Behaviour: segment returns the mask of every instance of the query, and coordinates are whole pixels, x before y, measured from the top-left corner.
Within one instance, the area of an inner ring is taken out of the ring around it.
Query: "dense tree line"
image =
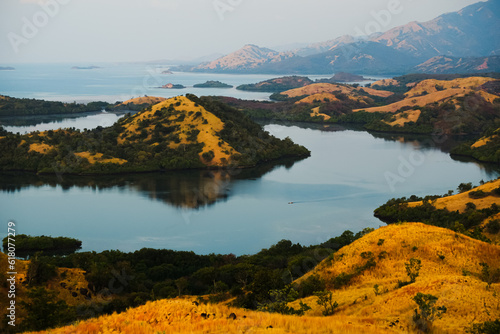
[[[81,248],[82,242],[79,240],[73,238],[63,237],[37,236],[31,236],[23,234],[19,234],[15,236],[16,257],[24,257],[35,254],[37,252],[53,253],[55,254],[68,252],[72,253]],[[5,253],[8,246],[8,237],[3,238],[3,247]]]
[[[104,109],[111,110],[111,104],[104,102],[91,102],[87,104],[75,103],[68,103],[48,101],[24,98],[22,99],[9,97],[0,98],[0,116],[10,116],[33,115],[67,114],[72,114],[79,113],[100,111]]]

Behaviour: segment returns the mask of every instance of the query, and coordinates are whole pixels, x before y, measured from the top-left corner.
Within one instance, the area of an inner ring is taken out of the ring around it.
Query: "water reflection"
[[[153,200],[161,201],[171,206],[182,209],[197,209],[215,204],[220,201],[224,201],[230,196],[233,183],[240,179],[257,179],[276,168],[283,166],[287,169],[291,168],[298,159],[283,159],[276,162],[245,169],[234,169],[175,171],[163,173],[130,174],[90,176],[60,175],[39,175],[31,173],[6,173],[0,174],[0,191],[11,193],[18,192],[31,187],[39,188],[44,186],[61,187],[64,191],[68,191],[75,187],[82,188],[89,188],[99,191],[115,188],[125,191],[133,191]]]

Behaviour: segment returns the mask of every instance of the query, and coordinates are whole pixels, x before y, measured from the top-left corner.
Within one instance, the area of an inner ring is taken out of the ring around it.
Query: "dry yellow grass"
[[[94,334],[101,333],[129,333],[134,334],[167,333],[232,333],[236,334],[247,333],[302,333],[306,334],[325,333],[343,333],[347,334],[370,333],[378,334],[395,332],[375,327],[371,320],[360,317],[338,316],[334,317],[286,316],[233,308],[222,305],[206,305],[194,306],[191,299],[177,299],[149,302],[142,306],[120,313],[80,322],[74,325],[39,333],[63,334],[76,333]],[[236,320],[227,319],[232,312],[236,315]],[[206,319],[201,316],[202,312],[210,316]]]
[[[313,117],[317,116],[321,116],[323,117],[325,121],[330,119],[331,117],[328,115],[319,112],[320,107],[315,107],[317,108],[313,108],[311,113],[310,116]]]
[[[225,141],[221,140],[217,133],[223,129],[224,123],[217,117],[213,114],[209,112],[203,107],[195,104],[194,102],[183,96],[178,96],[164,101],[154,105],[149,111],[144,111],[134,115],[130,119],[124,126],[125,130],[124,134],[118,138],[118,144],[122,144],[126,141],[133,135],[137,134],[138,125],[140,121],[153,118],[156,111],[166,108],[172,105],[179,114],[169,116],[167,121],[180,125],[180,129],[175,132],[180,138],[180,143],[170,142],[169,147],[178,149],[179,145],[193,143],[188,140],[188,132],[195,129],[200,131],[195,142],[205,143],[203,150],[200,154],[200,160],[210,166],[219,166],[231,162],[231,156],[239,153]],[[214,158],[210,161],[206,161],[202,158],[202,154],[211,151],[214,153]],[[151,139],[151,135],[154,125],[145,129],[150,133],[145,140]],[[201,115],[195,116],[198,111]]]
[[[317,274],[328,281],[343,272],[349,273],[368,261],[360,255],[364,252],[372,252],[375,257],[376,266],[353,279],[349,287],[332,291],[339,306],[333,316],[324,318],[314,296],[301,300],[313,308],[302,317],[279,315],[233,308],[222,304],[194,306],[192,298],[180,298],[151,302],[125,312],[79,322],[73,325],[39,333],[97,333],[273,333],[419,333],[412,323],[412,316],[416,305],[411,298],[419,292],[431,294],[439,298],[437,304],[447,306],[447,312],[433,323],[431,333],[462,333],[473,323],[495,319],[500,316],[500,302],[497,295],[500,291],[500,284],[492,284],[489,288],[476,277],[481,268],[479,263],[488,263],[493,269],[499,266],[500,248],[444,229],[419,223],[406,223],[382,227],[338,251],[332,259],[326,259],[302,279],[312,274]],[[408,280],[404,265],[411,257],[422,260],[422,267],[415,283],[396,289],[397,280]],[[374,293],[374,284],[379,284],[380,296]],[[236,315],[236,320],[227,319],[232,312]],[[201,313],[210,314],[208,319],[203,318]],[[397,326],[388,326],[397,320]],[[379,258],[378,254],[385,254],[385,258]],[[472,273],[464,277],[463,272]],[[298,300],[292,306],[298,306]]]
[[[135,104],[141,105],[142,104],[151,104],[151,105],[159,103],[166,100],[166,98],[162,97],[146,96],[142,96],[144,97],[139,97],[130,99],[121,103],[120,105],[126,105],[130,103]]]
[[[375,96],[384,97],[388,97],[393,95],[394,93],[389,91],[379,90],[371,88],[363,87],[358,87],[357,90],[363,90],[369,94]]]
[[[46,154],[47,153],[51,150],[54,149],[54,146],[42,143],[31,143],[30,146],[29,152],[37,152],[42,154]]]
[[[102,159],[103,155],[102,153],[98,153],[92,154],[91,153],[87,151],[88,152],[81,152],[75,153],[75,155],[86,159],[91,164],[95,164],[96,162],[103,163],[108,163],[123,164],[127,162],[127,160],[118,158],[114,158]]]
[[[388,86],[393,85],[395,86],[399,85],[399,81],[398,81],[394,79],[381,79],[383,80],[379,80],[373,83],[372,82],[372,86]]]
[[[471,202],[475,204],[477,209],[481,209],[490,207],[493,203],[500,205],[500,197],[493,196],[489,196],[482,198],[477,199],[473,199],[469,197],[469,193],[473,191],[481,190],[484,192],[490,192],[495,189],[500,187],[500,179],[498,179],[493,181],[486,183],[469,191],[450,196],[439,198],[434,202],[432,203],[436,208],[441,209],[447,208],[450,211],[455,211],[464,212],[466,208],[466,203]],[[422,205],[422,200],[417,202],[412,202],[408,203],[408,207],[413,207]]]
[[[477,141],[472,145],[471,144],[471,148],[477,148],[485,145],[490,141],[495,138],[499,136],[497,135],[492,135],[494,136],[484,137],[483,137]]]
[[[298,88],[290,90],[280,93],[289,97],[295,97],[307,95],[308,96],[316,94],[327,93],[331,93],[335,91],[339,91],[343,93],[348,94],[352,92],[355,88],[345,86],[327,83],[317,83]]]
[[[446,90],[453,89],[464,90],[466,91],[473,90],[486,83],[492,81],[496,81],[496,79],[484,77],[470,77],[468,78],[463,78],[451,80],[438,80],[432,79],[424,80],[415,85],[415,87],[405,94],[409,98],[419,95],[425,92],[432,93],[437,92],[439,86]]]
[[[449,81],[429,79],[418,83],[409,92],[405,93],[406,97],[405,99],[385,106],[352,110],[355,112],[362,110],[368,112],[386,112],[393,113],[404,107],[423,107],[429,104],[437,102],[443,102],[452,98],[461,97],[471,92],[477,92],[487,100],[490,102],[499,97],[480,90],[477,90],[479,86],[487,82],[496,80],[497,79],[478,77],[470,77],[472,78],[457,79]],[[441,86],[445,90],[438,90],[435,86]],[[427,95],[420,95],[427,91]]]
[[[353,94],[357,94],[361,89],[370,94],[378,96],[385,97],[393,95],[393,93],[388,91],[377,90],[369,88],[360,87],[356,88],[349,86],[335,84],[325,83],[315,83],[302,87],[290,90],[280,93],[289,97],[295,97],[307,95],[308,96],[312,96],[317,94],[332,93],[338,91],[349,96],[350,99],[360,101],[365,101],[367,97],[361,96],[353,96]]]
[[[445,305],[448,310],[441,319],[437,319],[434,323],[435,333],[464,333],[466,328],[473,322],[482,322],[498,318],[500,314],[500,302],[497,295],[500,291],[500,284],[493,284],[488,290],[485,283],[474,276],[481,271],[480,262],[488,263],[490,267],[498,268],[500,260],[500,247],[482,242],[456,233],[452,231],[419,223],[407,223],[382,227],[338,251],[333,260],[329,259],[325,260],[306,276],[317,274],[328,280],[343,272],[352,273],[356,267],[364,264],[368,260],[361,258],[361,253],[371,251],[375,257],[376,266],[353,279],[349,287],[334,291],[334,298],[339,304],[337,316],[370,317],[375,324],[385,324],[399,319],[403,332],[416,332],[411,319],[416,305],[411,298],[418,292],[434,295],[439,298],[437,305]],[[397,280],[408,281],[404,263],[411,258],[419,258],[422,262],[420,274],[415,283],[396,289]],[[376,297],[374,291],[374,284],[379,284],[379,290],[386,292]],[[316,305],[309,315],[320,315],[320,309]],[[314,306],[314,296],[303,301]],[[470,276],[464,276],[463,272],[474,273]],[[377,257],[385,252],[386,258]],[[384,239],[383,243],[378,245],[380,239]],[[438,255],[444,256],[443,261]]]
[[[397,119],[392,122],[384,122],[389,125],[394,126],[405,126],[403,125],[409,122],[417,122],[421,114],[421,110],[411,110],[403,113],[400,113],[395,116],[396,118]]]
[[[294,103],[297,104],[303,103],[310,104],[315,103],[315,101],[319,101],[324,102],[325,99],[328,99],[330,101],[338,101],[337,97],[333,94],[329,93],[318,93],[306,97]]]

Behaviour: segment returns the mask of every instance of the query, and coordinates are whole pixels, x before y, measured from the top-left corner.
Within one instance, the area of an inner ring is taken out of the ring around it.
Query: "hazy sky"
[[[249,43],[271,48],[294,43],[308,43],[325,41],[346,34],[356,35],[360,32],[371,32],[378,28],[382,31],[413,21],[426,21],[444,13],[458,10],[479,0],[0,0],[0,65],[15,62],[61,62],[90,63],[102,61],[137,61],[163,59],[191,59],[215,53],[229,53]],[[376,20],[374,13],[389,14],[381,16]]]

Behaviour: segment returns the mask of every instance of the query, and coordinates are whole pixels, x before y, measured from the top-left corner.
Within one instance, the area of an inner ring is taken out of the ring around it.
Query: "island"
[[[0,171],[27,171],[39,173],[99,174],[145,172],[155,172],[178,169],[237,168],[252,167],[262,163],[285,158],[302,158],[310,155],[309,150],[292,142],[289,138],[282,140],[272,136],[239,111],[209,97],[200,98],[191,94],[166,99],[131,116],[125,116],[111,127],[82,131],[71,129],[64,129],[19,135],[12,134],[0,128]]]
[[[167,89],[182,89],[186,87],[180,84],[175,84],[169,83],[167,84],[166,84],[160,87],[160,88]]]
[[[333,77],[328,80],[331,82],[353,82],[366,81],[371,79],[364,78],[363,76],[344,72],[337,72]]]
[[[173,72],[169,70],[165,70],[160,73],[162,74],[173,74]]]
[[[13,67],[0,67],[0,71],[6,71],[15,70],[15,68]]]
[[[296,76],[286,76],[284,77],[276,78],[267,80],[254,84],[246,84],[237,86],[236,89],[241,90],[247,91],[264,92],[272,92],[270,93],[282,92],[291,89],[302,87],[313,83],[313,81],[306,77]]]
[[[77,70],[86,70],[99,69],[102,67],[96,66],[74,66],[70,69]]]
[[[232,88],[233,86],[228,84],[217,81],[210,80],[200,84],[196,84],[192,87],[197,88]]]

